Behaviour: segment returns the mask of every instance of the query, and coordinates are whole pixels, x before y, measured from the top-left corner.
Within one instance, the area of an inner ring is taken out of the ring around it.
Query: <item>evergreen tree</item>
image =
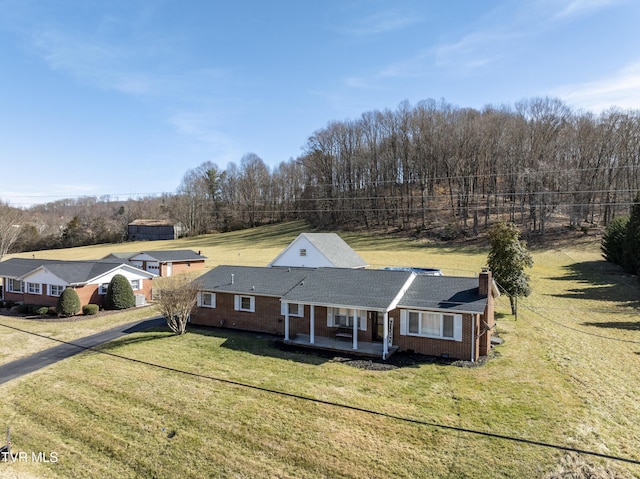
[[[532,292],[529,283],[529,277],[524,273],[524,268],[529,268],[533,266],[533,260],[526,247],[526,242],[519,240],[519,233],[515,225],[501,222],[490,229],[489,236],[491,243],[491,248],[488,259],[488,266],[492,273],[494,279],[509,298],[511,306],[512,314],[517,316],[517,298],[522,296],[526,297]]]
[[[635,199],[627,225],[624,241],[624,257],[623,266],[626,271],[632,274],[640,274],[640,194]]]
[[[108,287],[104,305],[105,309],[112,310],[128,309],[135,306],[135,297],[129,281],[126,277],[120,274],[116,274],[112,279]]]
[[[81,302],[79,297],[75,289],[67,287],[63,291],[61,295],[59,296],[56,308],[56,313],[61,316],[72,316],[79,312],[81,308]]]
[[[609,224],[606,229],[601,242],[601,248],[602,254],[605,260],[621,266],[624,264],[625,238],[629,217],[615,217]]]

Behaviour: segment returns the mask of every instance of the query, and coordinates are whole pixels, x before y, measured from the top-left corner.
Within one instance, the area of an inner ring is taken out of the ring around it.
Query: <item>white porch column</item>
[[[359,329],[357,314],[357,310],[353,308],[353,349],[356,350],[358,349],[358,327]]]
[[[315,342],[315,307],[314,305],[310,305],[310,344],[314,344]]]
[[[383,318],[383,360],[386,360],[388,354],[389,348],[388,350],[389,324],[389,319],[388,312],[385,312]]]
[[[287,341],[289,340],[289,310],[288,305],[289,304],[285,303],[285,315],[284,336],[284,340]]]

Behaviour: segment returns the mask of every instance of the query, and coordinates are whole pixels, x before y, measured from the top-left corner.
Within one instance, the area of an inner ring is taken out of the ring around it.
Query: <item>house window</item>
[[[22,292],[22,290],[23,286],[22,281],[15,279],[9,279],[8,282],[8,291],[10,292],[14,292],[18,293]]]
[[[353,327],[353,323],[354,319],[353,314],[354,310],[349,308],[328,308],[329,316],[328,326],[333,327]],[[366,315],[364,315],[362,311],[358,310],[356,311],[359,322],[359,329],[364,331],[366,328]]]
[[[293,303],[289,303],[288,305],[289,315],[291,316],[295,316],[299,317],[304,315],[302,314],[304,306],[299,304]]]
[[[139,290],[141,289],[140,285],[140,281],[139,279],[135,279],[130,281],[131,286],[133,291]]]
[[[281,314],[284,316],[287,311],[290,317],[304,317],[304,305],[295,303],[282,303]]]
[[[200,295],[200,306],[205,307],[211,308],[215,308],[216,306],[216,297],[215,293],[207,292],[201,292]]]
[[[49,285],[49,296],[53,296],[60,297],[65,288],[65,286],[59,285]]]
[[[27,290],[29,294],[41,294],[41,285],[38,283],[32,283],[28,282],[27,285]]]
[[[301,248],[299,251],[299,255],[302,257],[306,256],[307,254],[307,250],[305,248]]]
[[[102,283],[99,287],[99,294],[102,295],[106,295],[109,285],[109,283]]]
[[[458,315],[428,312],[412,311],[403,311],[401,329],[403,334],[417,336],[446,339],[451,339],[461,341],[462,316]]]
[[[234,298],[234,302],[235,310],[240,311],[251,312],[255,312],[255,297],[251,296],[246,296],[236,295]]]

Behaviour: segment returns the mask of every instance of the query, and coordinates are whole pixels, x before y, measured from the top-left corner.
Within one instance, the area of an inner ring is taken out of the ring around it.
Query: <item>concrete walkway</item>
[[[132,322],[92,335],[76,339],[51,348],[0,366],[0,384],[2,384],[19,377],[55,363],[91,348],[126,335],[153,327],[161,326],[167,322],[161,317]]]

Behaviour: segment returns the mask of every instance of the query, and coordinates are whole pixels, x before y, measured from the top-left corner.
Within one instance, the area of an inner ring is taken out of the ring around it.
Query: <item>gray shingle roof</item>
[[[42,266],[55,275],[70,284],[82,284],[123,265],[122,261],[115,260],[111,261],[104,260],[94,261],[71,261],[21,258],[12,258],[8,260],[0,262],[0,277],[19,278],[37,269]]]
[[[366,262],[339,236],[334,233],[301,233],[305,237],[320,251],[337,267],[342,268],[361,268],[366,266]]]
[[[408,290],[399,302],[398,307],[406,308],[447,310],[476,313],[483,313],[487,303],[487,296],[479,295],[479,280],[475,278],[418,275],[414,280]]]
[[[384,310],[388,308],[413,274],[409,272],[353,269],[327,268],[319,268],[307,276],[302,284],[298,285],[285,295],[285,300],[295,302],[354,307]]]
[[[215,291],[244,294],[251,294],[282,297],[292,288],[306,277],[312,270],[307,268],[263,267],[229,266],[221,265],[200,276],[196,281],[200,283],[202,290],[215,292]]]
[[[207,259],[206,257],[199,254],[192,250],[159,250],[155,251],[145,251],[140,254],[146,254],[152,257],[160,262],[183,261],[201,261]]]
[[[415,274],[409,271],[401,271],[331,268],[310,268],[218,266],[197,279],[204,291],[271,296],[279,297],[288,302],[331,306],[352,307],[360,309],[385,310],[391,307],[411,278],[413,279],[404,295],[400,299],[397,307],[430,310],[448,310],[460,312],[483,313],[487,303],[487,297],[478,294],[478,278],[428,276]]]

